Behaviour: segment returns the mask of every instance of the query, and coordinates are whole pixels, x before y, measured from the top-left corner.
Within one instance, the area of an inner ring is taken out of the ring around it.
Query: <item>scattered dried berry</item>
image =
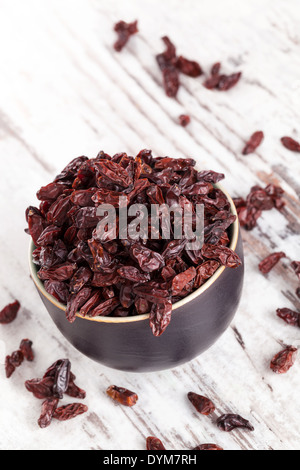
[[[165,448],[160,439],[159,439],[155,437],[151,436],[146,438],[146,450],[165,450]]]
[[[259,263],[259,270],[264,274],[268,274],[282,258],[286,257],[286,254],[283,252],[276,252],[269,255],[263,260]]]
[[[278,374],[283,374],[288,372],[290,368],[294,365],[296,359],[297,353],[297,348],[296,348],[292,346],[288,346],[283,350],[281,351],[273,357],[272,361],[271,359],[270,367],[272,371]]]
[[[137,394],[127,389],[113,385],[106,390],[107,395],[111,397],[113,400],[118,402],[122,404],[123,405],[128,406],[130,407],[135,405],[138,399],[138,398]]]
[[[118,52],[120,52],[129,40],[130,36],[138,32],[137,24],[137,20],[131,23],[127,23],[123,21],[119,21],[114,27],[115,32],[116,31],[118,35],[118,39],[115,43],[114,45],[114,49]]]
[[[300,143],[294,140],[293,138],[289,137],[282,137],[281,140],[282,144],[289,150],[295,152],[300,152]]]
[[[179,56],[176,61],[176,67],[184,74],[194,78],[200,76],[203,72],[201,67],[198,62],[189,60],[182,56]]]
[[[263,188],[256,186],[252,187],[249,194],[245,200],[241,197],[233,199],[238,213],[240,224],[243,227],[247,230],[252,230],[257,225],[257,221],[261,216],[263,211],[270,210],[274,208],[278,210],[282,209],[285,204],[282,198],[284,192],[281,187],[270,184]]]
[[[256,149],[261,143],[264,137],[264,133],[262,131],[258,131],[253,134],[252,135],[246,144],[243,150],[243,155],[247,155],[254,152]]]
[[[8,324],[12,322],[16,317],[20,307],[20,303],[17,300],[12,303],[4,307],[0,312],[0,324]]]
[[[36,246],[33,256],[38,272],[38,277],[42,280],[47,291],[66,306],[66,317],[71,323],[75,320],[77,312],[84,316],[130,316],[149,313],[150,326],[155,336],[161,336],[171,320],[172,305],[198,288],[211,277],[221,264],[235,269],[241,262],[237,255],[228,248],[230,241],[230,227],[236,218],[231,212],[230,204],[224,193],[213,185],[224,178],[223,174],[212,171],[196,171],[193,158],[153,157],[150,150],[142,150],[135,158],[122,152],[112,157],[101,151],[96,158],[79,157],[70,162],[54,181],[40,189],[37,194],[41,201],[40,208],[29,207],[26,213],[28,230]],[[202,249],[187,249],[187,238],[176,239],[174,235],[176,223],[173,216],[170,221],[170,237],[163,238],[160,230],[152,237],[151,215],[148,216],[149,238],[131,239],[127,226],[122,233],[119,223],[119,199],[121,195],[128,210],[135,204],[152,205],[176,205],[181,208],[189,207],[192,212],[196,212],[196,204],[204,205],[204,245]],[[102,203],[112,204],[116,211],[116,234],[111,237],[112,231],[106,231],[103,238],[99,238],[97,227],[102,218],[96,211]],[[175,48],[169,40],[165,38],[166,50],[162,55],[164,61],[173,63],[176,56]],[[278,190],[269,188],[265,193],[268,204],[274,206],[279,197]],[[258,197],[251,203],[255,206],[262,201]]]
[[[242,428],[246,429],[250,431],[254,431],[254,427],[250,424],[250,422],[240,416],[241,415],[235,414],[225,414],[218,418],[217,423],[218,428],[226,432],[230,432],[235,429],[238,428]]]
[[[300,261],[293,261],[291,264],[291,266],[295,272],[295,273],[298,277],[300,281]]]
[[[183,115],[183,114],[179,116],[179,122],[181,126],[185,127],[189,124],[191,119],[190,118],[188,115]]]
[[[57,407],[59,400],[56,398],[48,398],[43,402],[42,406],[40,418],[38,420],[38,424],[40,428],[44,428],[48,427],[51,423],[53,415]]]
[[[20,344],[20,346],[19,348],[23,354],[24,358],[28,361],[30,361],[30,362],[34,360],[34,354],[32,348],[32,344],[34,343],[28,339],[23,339]]]
[[[66,405],[56,408],[53,414],[53,418],[54,418],[60,421],[64,421],[72,419],[88,411],[88,407],[86,405],[79,403],[74,403]]]
[[[292,309],[286,308],[281,308],[276,310],[277,316],[283,320],[288,324],[293,326],[297,326],[300,327],[300,313],[290,310]]]
[[[230,89],[236,85],[240,79],[242,74],[241,72],[236,73],[229,75],[220,74],[221,64],[219,61],[212,66],[211,72],[211,76],[202,84],[208,89],[216,89],[220,91],[226,91]]]
[[[210,451],[223,451],[224,449],[215,444],[203,444],[198,446],[191,450]]]
[[[199,413],[200,413],[207,416],[211,414],[215,411],[215,406],[211,400],[206,397],[200,395],[192,392],[189,392],[187,396],[190,401]]]

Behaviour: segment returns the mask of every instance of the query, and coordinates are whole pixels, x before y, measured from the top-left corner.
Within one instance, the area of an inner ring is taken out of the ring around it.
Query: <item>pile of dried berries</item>
[[[150,313],[150,325],[155,336],[161,335],[171,320],[172,304],[185,297],[198,288],[213,275],[220,265],[232,268],[240,266],[241,260],[228,246],[230,242],[228,230],[236,218],[231,212],[230,203],[222,191],[214,186],[225,175],[211,171],[196,171],[194,159],[188,158],[153,157],[150,150],[143,150],[134,158],[122,152],[111,157],[101,151],[96,158],[79,157],[70,162],[54,181],[38,191],[37,196],[41,202],[39,208],[29,207],[26,212],[28,230],[36,247],[33,253],[33,262],[38,266],[38,277],[44,282],[45,290],[62,303],[67,304],[66,315],[70,322],[74,322],[77,310],[84,316],[126,316]],[[175,206],[183,209],[187,207],[195,214],[197,204],[204,205],[204,246],[198,250],[187,249],[187,238],[174,239],[174,217],[171,223],[170,239],[164,239],[160,230],[156,239],[151,239],[151,222],[148,218],[149,239],[132,239],[126,228],[125,236],[111,239],[109,232],[99,240],[96,227],[104,217],[97,215],[97,209],[103,202],[116,207],[118,223],[120,195],[124,199],[128,209],[134,204]]]
[[[51,424],[52,418],[62,421],[68,420],[73,418],[88,411],[88,407],[80,403],[73,403],[58,407],[59,400],[63,398],[65,393],[72,398],[84,399],[86,396],[86,392],[78,387],[75,383],[76,377],[71,371],[71,362],[67,359],[60,359],[50,366],[45,373],[42,379],[38,379],[26,380],[25,385],[26,389],[34,395],[38,399],[43,399],[41,414],[38,423],[41,428],[45,428]]]
[[[203,85],[208,89],[216,89],[220,91],[227,91],[236,85],[239,81],[242,75],[241,71],[230,75],[220,74],[221,64],[219,61],[212,66],[211,71],[211,76],[205,81]]]
[[[240,225],[248,230],[252,230],[257,225],[257,221],[264,211],[270,210],[274,208],[281,210],[285,204],[282,198],[284,192],[282,188],[273,184],[269,184],[264,188],[257,186],[252,187],[250,192],[246,199],[246,200],[240,197],[233,199],[239,216]]]
[[[119,21],[115,26],[114,29],[117,33],[118,34],[118,38],[114,45],[114,49],[118,52],[120,52],[127,43],[131,35],[136,34],[138,31],[137,25],[137,21],[135,21],[131,23],[127,23],[123,21]]]
[[[166,46],[166,50],[164,52],[157,55],[156,59],[163,76],[163,81],[165,92],[168,97],[176,97],[180,85],[179,78],[179,72],[194,78],[199,76],[203,73],[201,67],[198,62],[190,60],[182,56],[177,57],[175,46],[167,36],[164,36],[162,39]]]
[[[20,308],[20,304],[16,299],[14,302],[5,306],[0,312],[0,324],[8,324],[15,320],[17,316],[18,312]]]

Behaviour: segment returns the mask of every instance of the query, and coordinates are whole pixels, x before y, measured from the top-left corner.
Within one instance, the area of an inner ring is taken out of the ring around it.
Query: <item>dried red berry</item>
[[[289,137],[282,137],[281,140],[282,144],[289,150],[295,152],[300,152],[300,143],[294,140],[293,138]]]
[[[203,444],[198,446],[191,450],[210,451],[223,451],[224,449],[219,446],[215,444]]]
[[[295,273],[298,277],[300,280],[300,261],[293,261],[291,264],[291,266],[295,272]]]
[[[59,400],[56,398],[49,398],[44,401],[42,405],[41,414],[38,420],[38,424],[40,428],[45,428],[49,426],[51,424],[52,418],[57,407]]]
[[[128,406],[130,407],[135,405],[138,399],[138,398],[137,394],[127,389],[113,385],[106,390],[107,395],[111,397],[113,400],[118,402],[122,404],[123,405]]]
[[[34,354],[32,348],[32,344],[34,343],[28,339],[23,339],[20,344],[20,346],[19,348],[23,354],[25,359],[28,361],[33,361],[34,359]]]
[[[254,152],[256,149],[261,143],[264,137],[264,133],[262,131],[258,131],[253,134],[252,135],[246,144],[243,150],[243,155],[247,155]]]
[[[148,436],[146,440],[146,449],[155,451],[156,450],[165,450],[165,448],[160,439],[157,438],[152,436]]]
[[[179,56],[176,61],[176,66],[180,71],[181,72],[191,77],[196,77],[200,76],[203,72],[201,67],[198,62],[186,59],[185,57],[181,56]]]
[[[56,408],[53,414],[53,418],[54,418],[60,421],[64,421],[72,419],[88,411],[88,407],[87,406],[80,403],[74,403]]]
[[[199,413],[200,413],[207,416],[211,414],[215,411],[215,406],[212,401],[208,398],[192,392],[189,392],[187,396],[190,401]]]
[[[220,79],[217,86],[218,90],[222,91],[226,91],[230,89],[236,85],[240,79],[242,74],[243,73],[239,72],[231,75],[221,75]]]
[[[179,122],[181,126],[185,127],[189,124],[191,119],[190,118],[188,115],[185,115],[183,114],[179,116]]]
[[[3,308],[0,312],[0,324],[8,324],[12,322],[16,317],[20,307],[20,304],[17,300],[10,304],[9,304]]]
[[[290,310],[292,309],[286,308],[276,309],[277,316],[282,319],[288,324],[293,326],[297,326],[300,327],[300,313]]]
[[[242,428],[246,429],[250,431],[254,431],[254,427],[250,424],[251,423],[240,416],[241,415],[235,414],[225,414],[218,418],[217,423],[218,428],[226,432],[230,432],[236,428]]]
[[[283,350],[281,351],[273,357],[272,361],[271,359],[270,367],[272,371],[278,374],[282,374],[287,373],[290,368],[294,365],[296,358],[298,350],[294,347],[292,346],[288,346]]]
[[[259,263],[259,270],[264,274],[268,274],[282,258],[286,257],[286,254],[283,252],[277,252],[269,255],[263,260]]]
[[[137,25],[137,21],[135,21],[131,23],[127,23],[123,21],[119,21],[114,27],[114,29],[117,33],[118,35],[118,40],[114,43],[114,48],[117,52],[121,51],[128,41],[131,35],[136,34],[138,31]]]

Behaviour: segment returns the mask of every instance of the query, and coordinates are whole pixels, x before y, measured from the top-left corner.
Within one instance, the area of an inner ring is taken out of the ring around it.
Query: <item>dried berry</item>
[[[58,398],[61,399],[68,388],[70,379],[71,365],[70,361],[67,359],[63,359],[57,366],[56,368],[53,387],[53,395]]]
[[[176,67],[184,74],[194,78],[200,76],[203,72],[201,67],[198,62],[187,59],[183,56],[179,56],[176,61]]]
[[[219,61],[212,66],[211,72],[211,76],[202,84],[208,89],[217,89],[221,91],[226,91],[230,89],[236,85],[240,79],[242,74],[241,72],[236,73],[229,75],[220,74],[221,65]]]
[[[16,317],[20,307],[20,304],[17,300],[10,304],[9,304],[3,308],[0,312],[0,324],[8,324],[12,322]]]
[[[28,339],[23,339],[20,344],[20,346],[19,348],[23,354],[24,358],[28,361],[30,361],[30,362],[34,360],[34,354],[32,348],[32,344],[34,343]]]
[[[292,309],[286,308],[276,309],[277,316],[283,320],[288,324],[293,326],[297,326],[300,327],[300,313],[290,310]]]
[[[247,155],[254,152],[256,149],[261,143],[264,137],[264,135],[262,131],[258,131],[253,134],[252,135],[246,144],[243,150],[243,155]]]
[[[146,440],[146,449],[155,451],[156,450],[165,450],[165,448],[160,439],[157,438],[152,436],[148,436]]]
[[[300,143],[294,140],[293,138],[289,137],[282,137],[281,140],[282,144],[289,150],[295,152],[300,152]]]
[[[190,116],[182,114],[182,115],[179,116],[179,122],[182,127],[186,127],[190,122]]]
[[[208,398],[192,392],[189,392],[187,396],[190,401],[199,413],[200,413],[207,416],[211,414],[215,411],[215,406],[212,401]]]
[[[235,429],[238,428],[242,428],[246,429],[250,431],[254,431],[254,427],[250,424],[250,422],[243,418],[239,415],[235,414],[225,414],[218,418],[217,423],[218,428],[226,432],[230,432]]]
[[[128,41],[131,35],[136,34],[138,31],[137,25],[137,21],[135,21],[131,23],[127,23],[123,21],[119,21],[114,27],[114,30],[117,32],[118,36],[118,40],[114,43],[114,48],[117,52],[121,51]]]
[[[300,261],[293,261],[291,264],[291,266],[295,272],[295,273],[298,277],[300,281]]]
[[[273,357],[272,361],[271,359],[270,367],[272,371],[278,374],[282,374],[287,373],[290,368],[294,365],[296,359],[297,353],[297,348],[296,348],[292,346],[288,346],[283,350],[281,351]]]
[[[215,444],[203,444],[198,446],[191,450],[210,451],[223,451],[224,449],[219,446]]]
[[[53,418],[54,418],[60,421],[64,421],[72,419],[88,411],[88,407],[87,406],[80,403],[72,403],[67,405],[56,408],[53,414]]]
[[[263,260],[259,263],[259,270],[264,274],[268,274],[280,260],[286,256],[284,252],[277,252],[269,255]]]
[[[135,405],[138,399],[138,398],[137,394],[127,389],[113,385],[106,390],[107,395],[111,397],[114,400],[122,404],[123,405],[128,406],[130,407]]]
[[[51,424],[52,418],[57,407],[59,400],[56,398],[49,398],[44,401],[42,405],[41,414],[38,420],[38,424],[40,428],[45,428],[49,426]]]

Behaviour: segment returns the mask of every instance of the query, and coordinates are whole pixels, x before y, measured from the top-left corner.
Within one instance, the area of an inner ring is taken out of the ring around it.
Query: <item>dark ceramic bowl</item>
[[[30,265],[31,275],[41,298],[56,326],[72,345],[85,355],[106,366],[121,370],[135,372],[147,372],[172,368],[191,360],[209,348],[222,334],[226,330],[233,318],[238,306],[242,291],[244,272],[243,266],[236,269],[220,267],[210,279],[196,291],[173,305],[173,309],[171,323],[163,334],[159,337],[154,337],[149,326],[149,314],[122,318],[118,317],[97,317],[93,318],[83,317],[78,313],[75,323],[71,324],[66,320],[64,313],[66,306],[60,303],[52,296],[47,293],[42,283],[37,276],[37,270],[32,260],[33,242],[30,247]],[[230,247],[243,259],[243,247],[238,220],[231,226]],[[230,196],[221,188],[230,201],[232,211],[236,216],[236,209]]]

